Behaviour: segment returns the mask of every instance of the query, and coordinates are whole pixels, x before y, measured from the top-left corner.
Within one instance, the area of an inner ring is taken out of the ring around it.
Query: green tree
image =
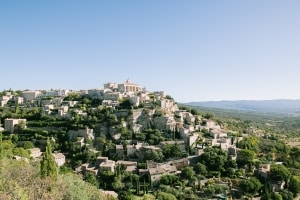
[[[198,174],[202,174],[200,175],[206,176],[207,174],[207,169],[205,165],[201,163],[197,163],[194,167],[194,169],[193,167],[194,171]]]
[[[177,143],[175,144],[169,144],[163,147],[163,151],[164,157],[168,159],[169,158],[180,158],[180,157],[182,153],[182,151],[179,145]]]
[[[33,143],[34,142],[29,141],[25,141],[23,145],[23,148],[26,149],[30,149],[35,147]]]
[[[188,180],[192,178],[194,175],[195,177],[195,173],[192,167],[188,166],[184,168],[183,167],[181,175],[184,179],[188,179]]]
[[[238,151],[237,155],[237,159],[236,161],[239,167],[243,167],[245,165],[251,165],[255,156],[255,153],[251,150],[245,149],[241,149],[243,150]]]
[[[299,162],[300,158],[300,149],[297,147],[293,147],[293,149],[292,147],[289,153],[289,154],[292,160],[294,166],[296,162]]]
[[[211,119],[215,116],[211,113],[206,113],[206,115],[205,113],[203,117],[206,119]]]
[[[98,183],[96,176],[94,174],[90,173],[86,173],[86,174],[84,178],[85,181],[97,187],[98,189],[99,185],[99,181]]]
[[[13,150],[13,154],[17,156],[26,157],[24,158],[29,158],[30,156],[29,150],[27,150],[22,147],[15,147]]]
[[[271,165],[270,174],[270,176],[271,180],[276,181],[288,181],[291,175],[291,174],[288,168],[283,165]]]
[[[288,185],[288,188],[293,194],[295,198],[297,195],[300,191],[300,181],[298,177],[294,176],[292,177],[291,178]]]
[[[172,194],[164,192],[159,192],[156,197],[156,199],[161,200],[176,200],[176,197]]]
[[[3,152],[2,139],[2,133],[0,130],[0,160],[1,160],[3,156]]]
[[[144,153],[144,160],[152,160],[156,162],[157,162],[161,161],[164,157],[162,152],[163,151],[159,150],[148,149],[142,153]]]
[[[282,197],[283,200],[293,200],[294,199],[293,194],[293,193],[287,190],[284,190],[280,191],[280,193]]]
[[[242,149],[246,149],[251,150],[255,152],[257,152],[259,148],[258,149],[259,142],[257,137],[249,136],[251,137],[247,137],[242,140],[238,143],[238,147]]]
[[[50,177],[55,180],[57,179],[58,171],[58,167],[56,163],[53,155],[52,154],[52,150],[50,141],[48,138],[47,143],[46,150],[43,156],[41,163],[41,178]]]
[[[283,199],[280,193],[274,192],[273,191],[272,195],[271,195],[273,200],[283,200]]]
[[[160,184],[166,185],[170,185],[173,186],[177,184],[178,182],[179,184],[179,177],[173,174],[169,174],[171,175],[163,175],[160,180]]]
[[[2,133],[0,130],[0,178],[2,174],[2,161],[3,153],[2,138]]]
[[[197,110],[193,108],[191,110],[191,114],[194,115],[199,115],[199,114],[198,110]]]
[[[208,171],[217,171],[221,172],[224,171],[224,167],[227,160],[227,153],[224,151],[218,148],[206,148],[204,153],[200,156],[201,163],[205,165],[206,166]]]
[[[244,180],[240,181],[240,184],[239,185],[242,191],[249,194],[253,194],[253,195],[257,193],[262,188],[262,184],[261,183],[257,178],[253,177],[252,177],[248,180]]]

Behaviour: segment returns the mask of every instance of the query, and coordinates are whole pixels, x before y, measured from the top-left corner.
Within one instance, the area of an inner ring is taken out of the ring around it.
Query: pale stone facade
[[[105,93],[104,96],[104,100],[108,100],[117,101],[123,97],[123,95],[121,93],[117,92],[112,92],[108,93]]]
[[[25,128],[24,126],[25,129],[26,127],[26,119],[16,119],[8,118],[4,120],[4,128],[5,130],[11,132],[9,133],[13,133],[15,129],[15,126],[21,123],[24,123]]]
[[[30,153],[30,157],[35,158],[33,159],[39,158],[42,154],[42,153],[40,148],[33,148],[29,149]]]
[[[64,97],[68,95],[69,91],[70,90],[49,90],[47,91],[43,94],[41,95],[44,97]]]
[[[104,85],[104,89],[109,89],[113,90],[113,91],[118,89],[118,84],[114,83],[107,83],[105,84]]]
[[[109,171],[113,173],[115,172],[115,168],[116,164],[115,161],[111,160],[108,160],[107,158],[107,160],[103,162],[99,165],[100,169],[101,172],[105,171]]]
[[[118,91],[120,92],[127,93],[134,92],[134,93],[143,91],[143,89],[140,85],[132,83],[130,80],[127,80],[126,82],[122,84],[118,84]]]
[[[92,97],[103,97],[104,91],[103,89],[91,89],[89,90],[88,91],[88,95]]]
[[[65,163],[65,156],[61,153],[52,153],[52,154],[54,158],[56,163],[59,167],[64,165]]]
[[[94,135],[93,129],[85,128],[87,129],[81,129],[76,131],[74,130],[69,130],[68,135],[69,135],[69,139],[71,139],[77,137],[82,137],[86,139],[94,139],[95,136]]]
[[[19,96],[14,96],[13,99],[16,104],[23,104],[24,102],[24,98]]]
[[[177,171],[177,169],[175,165],[171,165],[167,163],[156,163],[151,161],[147,161],[147,167],[150,178],[151,179],[151,183],[154,185],[158,184],[161,177],[161,176],[171,174],[175,174]]]
[[[30,101],[34,100],[42,95],[41,91],[23,91],[21,94],[21,95],[24,99],[26,101]]]

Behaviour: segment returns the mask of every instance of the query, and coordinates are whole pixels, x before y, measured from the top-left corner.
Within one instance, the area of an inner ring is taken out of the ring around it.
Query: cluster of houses
[[[171,99],[164,98],[165,96],[164,92],[154,92],[150,94],[146,89],[137,84],[133,83],[129,80],[124,83],[119,84],[115,83],[105,83],[103,89],[93,89],[76,91],[68,90],[49,90],[45,91],[35,90],[29,90],[21,91],[20,95],[15,95],[11,92],[6,92],[6,94],[0,97],[0,107],[4,107],[10,102],[14,102],[14,105],[27,106],[39,106],[43,108],[44,114],[49,115],[54,115],[57,117],[62,117],[69,118],[72,116],[68,113],[68,109],[74,107],[77,103],[77,101],[64,101],[64,99],[68,94],[72,93],[76,93],[82,95],[86,95],[92,98],[101,100],[103,106],[108,106],[114,108],[118,107],[122,100],[129,100],[132,105],[137,107],[142,104],[148,105],[155,99],[156,102],[160,104],[162,108],[166,110],[173,111],[177,109],[176,103]],[[87,114],[79,109],[75,111],[80,115],[85,115]]]
[[[53,155],[53,156],[57,165],[58,166],[60,167],[64,165],[66,161],[65,156],[64,154],[57,152],[55,152],[51,154]],[[30,148],[32,149],[28,149],[30,153],[30,157],[35,160],[40,160],[42,157],[43,153],[40,148]]]
[[[79,173],[91,173],[98,175],[105,170],[114,173],[118,165],[124,165],[127,171],[137,173],[141,175],[145,174],[149,176],[153,184],[158,183],[162,175],[179,173],[182,168],[189,165],[189,158],[187,158],[160,163],[156,163],[152,161],[147,161],[146,169],[137,169],[137,161],[131,158],[142,159],[146,150],[161,151],[165,145],[179,145],[182,152],[190,152],[195,156],[201,155],[208,146],[215,146],[220,147],[223,151],[227,151],[232,160],[237,158],[238,150],[236,146],[237,141],[243,140],[243,137],[237,138],[230,138],[225,130],[213,120],[203,119],[184,110],[180,110],[174,100],[163,93],[165,92],[149,92],[144,88],[128,80],[124,83],[119,84],[113,83],[105,83],[103,89],[93,89],[77,92],[83,95],[87,95],[92,98],[101,100],[103,106],[115,108],[120,104],[121,100],[127,99],[135,107],[129,115],[127,112],[117,111],[116,115],[120,116],[124,116],[125,120],[121,122],[121,126],[108,128],[106,124],[96,124],[95,130],[88,128],[68,131],[69,140],[75,141],[80,147],[87,146],[86,139],[95,140],[95,132],[108,133],[115,139],[116,143],[114,151],[113,161],[108,157],[98,157],[95,163],[84,163],[75,170]],[[0,106],[5,106],[9,101],[13,101],[20,105],[24,104],[37,105],[43,107],[43,113],[47,115],[52,115],[55,109],[57,117],[70,117],[69,108],[73,108],[77,103],[77,101],[64,101],[64,99],[69,93],[75,91],[63,90],[51,90],[49,91],[22,91],[20,96],[14,96],[11,92],[7,92],[6,95],[0,97]],[[179,132],[181,139],[176,141],[172,140],[162,142],[158,145],[150,145],[142,141],[131,142],[130,139],[127,145],[120,145],[120,128],[127,127],[133,134],[137,134],[148,128],[155,127],[165,134]],[[4,129],[10,133],[14,133],[17,127],[21,125],[26,129],[26,119],[13,119],[9,118],[4,120]],[[61,153],[52,153],[59,167],[65,164],[65,156]],[[43,154],[39,148],[30,149],[32,158],[37,159]],[[258,171],[263,177],[268,175],[270,170],[270,166],[262,166]],[[78,115],[87,115],[84,111],[76,108],[75,111]],[[153,107],[154,102],[159,107],[162,113],[158,113]],[[208,133],[209,137],[203,137],[203,128]],[[138,108],[142,103],[142,107]]]
[[[136,162],[126,161],[122,161],[123,158],[128,158],[137,157],[143,160],[144,152],[148,150],[160,151],[166,145],[175,143],[180,146],[183,153],[189,150],[196,155],[202,155],[204,147],[211,146],[220,146],[223,150],[227,150],[234,160],[236,156],[236,148],[233,140],[227,137],[227,133],[217,124],[211,120],[206,120],[204,124],[198,123],[200,116],[195,116],[184,110],[179,110],[177,103],[171,98],[165,95],[164,92],[149,92],[144,88],[128,80],[124,83],[119,84],[113,83],[105,83],[103,89],[92,89],[84,91],[78,91],[79,94],[86,95],[92,98],[101,100],[102,105],[114,108],[120,104],[121,100],[128,99],[132,105],[136,107],[130,115],[125,116],[127,120],[122,122],[122,127],[128,127],[135,134],[152,127],[160,130],[166,134],[169,134],[176,131],[180,133],[181,140],[176,141],[167,141],[155,146],[142,142],[131,143],[126,146],[120,145],[115,145],[114,158],[122,160],[116,162],[104,157],[97,158],[97,162],[93,164],[84,164],[77,169],[77,171],[88,171],[96,174],[104,170],[108,170],[114,172],[116,166],[121,163],[126,166],[128,170],[136,170]],[[54,109],[57,117],[71,117],[69,109],[76,105],[78,101],[64,101],[64,98],[70,93],[75,91],[63,90],[52,90],[48,91],[22,91],[20,96],[14,96],[8,91],[5,96],[1,96],[1,107],[11,100],[16,101],[20,105],[28,103],[42,107],[44,115],[53,115]],[[168,173],[176,173],[180,168],[178,164],[170,163],[147,163],[147,172],[153,180],[159,180],[159,176]],[[80,147],[87,145],[84,140],[89,139],[94,140],[95,130],[87,128],[80,130],[69,130],[68,134],[70,140],[75,141]],[[26,119],[4,119],[4,129],[13,133],[17,125],[22,124],[26,128]],[[102,133],[109,132],[118,142],[120,138],[120,129],[116,127],[107,128],[107,125],[96,125]],[[212,138],[204,138],[200,132],[203,128],[207,130]],[[152,106],[154,102],[160,109],[163,114],[158,114]],[[84,111],[76,108],[75,112],[80,115],[87,115]],[[188,158],[187,161],[177,161],[188,165]],[[60,166],[62,163],[62,153],[57,159],[61,158]],[[144,104],[142,108],[137,108],[140,104]]]

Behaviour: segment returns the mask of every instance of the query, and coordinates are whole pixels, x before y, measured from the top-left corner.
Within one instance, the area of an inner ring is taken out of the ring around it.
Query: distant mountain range
[[[229,109],[238,110],[249,111],[260,112],[285,113],[296,114],[300,114],[300,100],[280,99],[276,100],[249,100],[227,101],[214,101],[194,102],[186,103],[187,105],[205,107],[212,108],[216,108]]]

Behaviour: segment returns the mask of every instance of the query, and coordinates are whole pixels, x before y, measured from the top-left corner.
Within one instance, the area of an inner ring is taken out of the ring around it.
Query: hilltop
[[[0,119],[4,127],[0,131],[3,142],[0,138],[0,160],[3,156],[0,178],[4,183],[9,183],[11,187],[0,187],[0,199],[11,198],[27,195],[31,199],[36,184],[26,185],[27,181],[44,183],[50,177],[38,166],[45,166],[45,160],[51,161],[51,175],[59,174],[46,189],[54,183],[53,194],[61,187],[69,189],[60,197],[54,196],[58,199],[69,199],[65,196],[77,196],[78,188],[85,192],[91,189],[91,196],[85,199],[101,199],[101,195],[109,194],[111,199],[188,199],[219,198],[238,199],[255,196],[282,196],[284,200],[289,200],[300,192],[300,182],[297,178],[300,174],[299,147],[290,147],[286,141],[295,142],[298,136],[298,124],[297,120],[287,124],[281,119],[266,119],[266,114],[254,116],[255,122],[250,119],[254,117],[247,114],[247,120],[242,120],[237,117],[231,117],[221,109],[224,118],[217,118],[205,109],[178,104],[171,96],[162,91],[148,91],[140,85],[127,80],[123,83],[106,83],[103,88],[75,91],[62,90],[4,91],[0,94]],[[18,187],[17,194],[11,194],[11,188],[20,180],[11,173],[19,170],[23,174],[28,175]],[[67,187],[68,183],[63,178],[68,173],[68,181],[82,183],[82,188]],[[29,169],[34,169],[31,175],[26,172]],[[298,184],[299,188],[291,187],[290,182],[293,186]]]

